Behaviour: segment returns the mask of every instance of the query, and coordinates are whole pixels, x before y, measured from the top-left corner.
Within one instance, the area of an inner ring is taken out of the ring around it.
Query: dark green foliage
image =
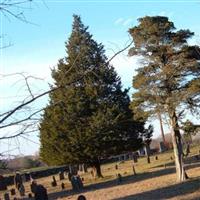
[[[196,135],[200,129],[200,125],[192,123],[190,120],[186,120],[186,121],[182,123],[182,127],[181,127],[185,134],[189,134]]]
[[[142,134],[143,141],[144,145],[148,145],[149,146],[151,144],[153,133],[154,130],[152,125],[149,125],[148,128],[144,129],[143,133]]]
[[[50,94],[50,101],[44,113],[43,118],[40,124],[41,156],[43,160],[50,164],[83,163],[87,163],[93,166],[99,162],[99,158],[103,158],[126,151],[132,151],[139,148],[143,141],[138,137],[139,133],[143,131],[143,122],[137,122],[133,121],[132,111],[129,108],[130,101],[128,95],[128,90],[123,91],[120,79],[114,70],[114,68],[107,63],[103,45],[98,43],[92,39],[92,35],[88,32],[88,28],[83,25],[79,16],[74,16],[74,20],[72,33],[66,45],[67,57],[59,61],[57,69],[52,70],[52,75],[56,87],[65,86],[60,89],[55,91]]]

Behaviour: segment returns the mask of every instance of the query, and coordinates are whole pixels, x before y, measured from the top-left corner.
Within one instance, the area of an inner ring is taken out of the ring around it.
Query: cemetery
[[[193,196],[195,197],[199,195],[200,191],[196,190],[196,186],[194,184],[199,181],[200,173],[200,158],[198,145],[191,148],[191,152],[185,160],[187,171],[192,178],[187,182],[183,183],[183,185],[176,185],[173,152],[171,150],[161,153],[157,153],[150,156],[150,163],[147,163],[146,156],[137,156],[137,161],[134,156],[132,158],[128,157],[122,161],[104,164],[102,166],[102,173],[104,177],[100,179],[95,178],[91,173],[92,168],[88,168],[86,173],[82,167],[70,167],[60,170],[54,171],[54,175],[50,175],[46,174],[46,177],[38,177],[33,180],[46,188],[49,199],[75,199],[81,194],[83,194],[89,199],[103,199],[101,195],[104,195],[106,199],[120,199],[120,196],[130,193],[134,197],[127,197],[127,199],[138,199],[137,195],[134,196],[134,193],[140,191],[139,187],[143,187],[142,191],[147,193],[145,199],[149,199],[151,195],[156,195],[158,192],[153,190],[156,187],[168,186],[172,185],[172,189],[167,189],[163,192],[169,192],[168,196],[173,197],[174,186],[180,194],[180,198],[175,199],[187,199],[188,196]],[[0,198],[3,199],[9,198],[3,196],[7,195],[11,200],[15,197],[18,199],[31,199],[35,196],[31,189],[31,179],[24,182],[25,193],[24,196],[20,196],[20,193],[14,185],[8,185],[6,190],[1,186]],[[186,187],[194,187],[194,192],[187,194],[182,189]],[[152,193],[148,192],[150,187],[152,189]],[[78,175],[75,174],[78,169]],[[154,197],[156,199],[160,199],[160,195],[158,198]],[[131,188],[129,184],[133,184]],[[137,190],[134,189],[135,186]]]

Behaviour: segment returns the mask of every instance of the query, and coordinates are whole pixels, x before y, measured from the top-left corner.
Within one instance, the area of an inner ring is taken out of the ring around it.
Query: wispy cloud
[[[172,12],[162,11],[160,12],[156,15],[161,16],[167,16],[168,18],[172,18],[174,15],[174,13]]]
[[[115,22],[116,25],[120,24],[125,20],[122,18],[118,18]]]
[[[117,25],[128,26],[135,20],[132,18],[119,18],[115,20],[114,24]]]

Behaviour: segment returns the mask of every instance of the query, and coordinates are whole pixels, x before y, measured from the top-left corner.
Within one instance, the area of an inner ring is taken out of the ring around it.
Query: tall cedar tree
[[[96,176],[101,177],[100,159],[130,150],[136,150],[142,145],[142,141],[139,135],[144,129],[144,123],[133,121],[133,117],[132,112],[129,108],[130,100],[128,94],[128,90],[123,91],[120,79],[117,75],[112,66],[110,66],[104,53],[103,45],[98,43],[92,39],[92,35],[87,31],[89,27],[85,27],[81,21],[80,17],[75,15],[71,35],[66,45],[67,57],[58,63],[58,67],[52,71],[52,76],[55,81],[55,87],[64,86],[65,87],[50,94],[50,100],[49,104],[46,108],[40,126],[40,136],[41,146],[40,151],[42,159],[49,164],[85,163],[93,166],[96,170]]]
[[[139,117],[141,113],[143,114],[152,115],[161,111],[167,115],[170,121],[172,130],[172,139],[174,151],[177,176],[177,180],[180,182],[186,179],[187,176],[184,170],[183,159],[182,141],[180,132],[179,121],[179,116],[183,114],[183,112],[189,108],[193,111],[198,111],[200,96],[200,67],[199,63],[200,55],[200,48],[197,46],[189,46],[186,41],[195,34],[187,30],[182,30],[176,31],[173,22],[170,22],[167,17],[158,16],[152,17],[147,16],[139,19],[139,25],[132,28],[129,31],[134,41],[135,46],[129,50],[129,55],[139,55],[144,57],[143,66],[137,70],[137,75],[133,77],[133,86],[137,92],[133,94],[133,98],[131,106],[133,110],[138,112]]]

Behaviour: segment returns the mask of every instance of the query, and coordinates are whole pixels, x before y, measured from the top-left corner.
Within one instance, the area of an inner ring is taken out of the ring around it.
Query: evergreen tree
[[[50,99],[49,104],[46,108],[40,125],[41,155],[42,159],[49,164],[60,164],[85,163],[90,165],[96,169],[96,176],[101,177],[100,160],[109,156],[128,151],[132,151],[138,149],[142,144],[142,140],[139,136],[143,129],[144,122],[134,122],[132,112],[129,108],[130,100],[128,94],[128,90],[122,90],[121,82],[114,69],[107,61],[104,50],[103,45],[98,43],[92,39],[92,35],[88,31],[88,27],[85,27],[81,21],[80,17],[75,15],[71,35],[66,45],[67,57],[59,61],[57,69],[52,70],[52,75],[55,87],[64,86],[60,89],[55,91],[50,94]]]
[[[133,94],[132,109],[136,112],[138,112],[138,116],[145,114],[149,116],[153,115],[157,113],[166,114],[171,123],[172,131],[172,139],[174,151],[177,175],[177,180],[181,181],[185,180],[187,176],[184,169],[183,162],[183,157],[182,142],[179,123],[179,116],[183,115],[185,110],[198,111],[200,99],[200,67],[199,63],[200,57],[200,48],[197,46],[189,46],[186,41],[195,34],[187,30],[182,30],[176,31],[173,22],[170,22],[167,17],[155,16],[157,17],[149,17],[139,18],[139,25],[132,28],[129,31],[134,41],[135,46],[129,51],[129,55],[139,55],[144,57],[143,66],[137,70],[137,75],[133,77],[133,86],[137,91]]]

